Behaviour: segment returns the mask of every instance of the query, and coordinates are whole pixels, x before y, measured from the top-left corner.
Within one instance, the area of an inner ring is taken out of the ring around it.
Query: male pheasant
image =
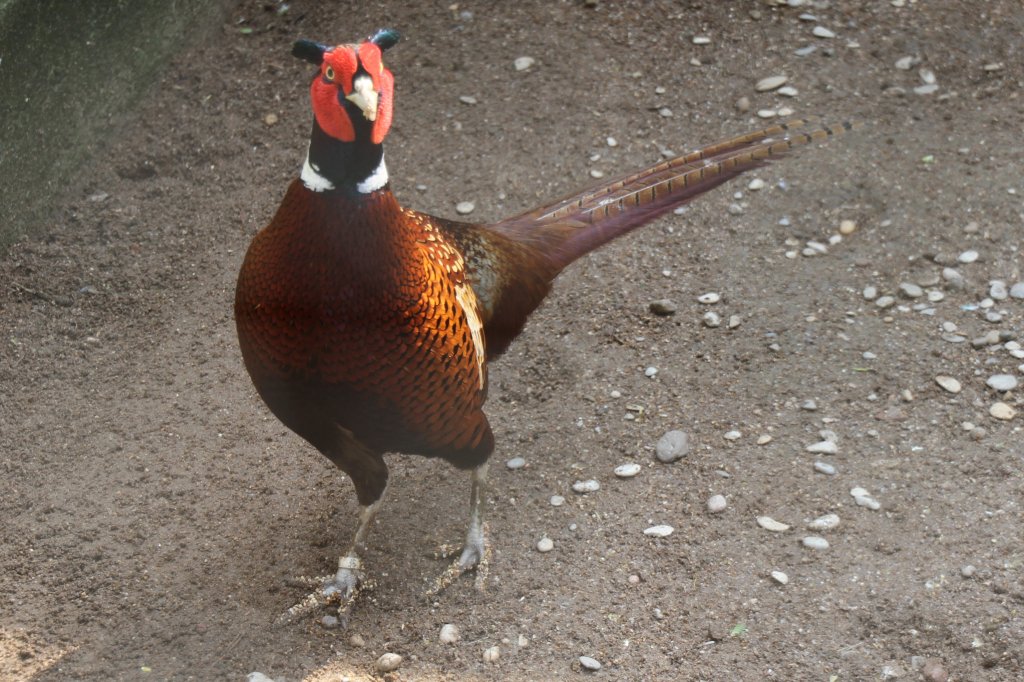
[[[310,88],[314,118],[307,158],[269,225],[256,235],[243,262],[237,284],[235,314],[243,360],[260,396],[279,419],[351,477],[362,513],[351,548],[340,558],[336,575],[326,578],[306,600],[289,611],[293,615],[332,600],[349,604],[362,578],[361,554],[389,477],[382,453],[391,452],[437,457],[472,473],[470,521],[463,552],[438,583],[438,590],[483,560],[485,547],[481,497],[494,438],[483,408],[487,392],[487,363],[503,353],[550,290],[553,279],[573,260],[736,176],[800,146],[841,132],[851,126],[814,127],[800,121],[777,125],[709,146],[490,225],[459,223],[401,207],[391,192],[382,147],[393,117],[393,75],[382,63],[382,52],[398,42],[398,33],[384,29],[362,42],[331,47],[300,39],[292,54],[318,66]]]

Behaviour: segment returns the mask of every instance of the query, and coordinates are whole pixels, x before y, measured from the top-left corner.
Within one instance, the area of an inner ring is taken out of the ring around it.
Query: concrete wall
[[[85,160],[103,144],[125,113],[157,79],[168,55],[205,30],[218,28],[225,14],[226,0],[0,0],[0,253],[9,244],[44,227],[53,202]]]

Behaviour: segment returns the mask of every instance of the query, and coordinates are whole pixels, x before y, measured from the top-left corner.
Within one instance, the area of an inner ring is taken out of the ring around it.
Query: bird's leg
[[[427,594],[431,596],[439,593],[448,587],[462,574],[475,568],[477,569],[477,588],[482,589],[486,578],[489,556],[489,547],[486,541],[486,529],[483,519],[483,501],[489,464],[485,462],[474,469],[471,476],[470,519],[463,550],[459,558],[450,565]]]
[[[360,507],[360,521],[349,550],[338,559],[338,571],[333,575],[309,579],[304,578],[299,581],[315,589],[301,601],[290,608],[278,618],[278,622],[289,622],[313,612],[332,603],[338,604],[339,617],[342,617],[354,601],[361,587],[366,585],[362,573],[362,556],[366,548],[366,538],[380,508],[383,498],[383,494],[374,503]]]

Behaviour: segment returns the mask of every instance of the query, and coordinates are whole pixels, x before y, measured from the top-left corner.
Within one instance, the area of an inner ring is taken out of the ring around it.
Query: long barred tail
[[[715,144],[571,195],[547,205],[500,222],[492,228],[520,242],[529,243],[542,250],[558,271],[585,254],[747,171],[764,165],[787,154],[798,147],[825,140],[858,127],[857,123],[845,122],[833,125],[822,125],[806,119],[778,124]]]

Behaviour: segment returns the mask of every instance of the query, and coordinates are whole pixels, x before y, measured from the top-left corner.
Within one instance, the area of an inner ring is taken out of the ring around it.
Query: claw
[[[474,537],[467,537],[467,543],[458,559],[451,563],[448,567],[437,579],[435,585],[424,594],[428,597],[434,597],[449,587],[460,577],[465,573],[472,570],[476,571],[475,587],[479,590],[484,590],[490,562],[491,552],[490,544],[486,542],[486,524],[483,524],[481,533]],[[455,553],[446,551],[449,547],[442,547],[439,558],[446,558]]]
[[[314,578],[300,576],[288,581],[288,584],[304,586],[313,590],[300,601],[288,609],[275,620],[274,624],[278,626],[292,623],[333,605],[337,606],[337,619],[344,625],[351,607],[363,591],[373,590],[374,582],[361,576],[361,571],[357,560],[353,561],[353,557],[346,557],[339,561],[339,569],[335,575]]]

